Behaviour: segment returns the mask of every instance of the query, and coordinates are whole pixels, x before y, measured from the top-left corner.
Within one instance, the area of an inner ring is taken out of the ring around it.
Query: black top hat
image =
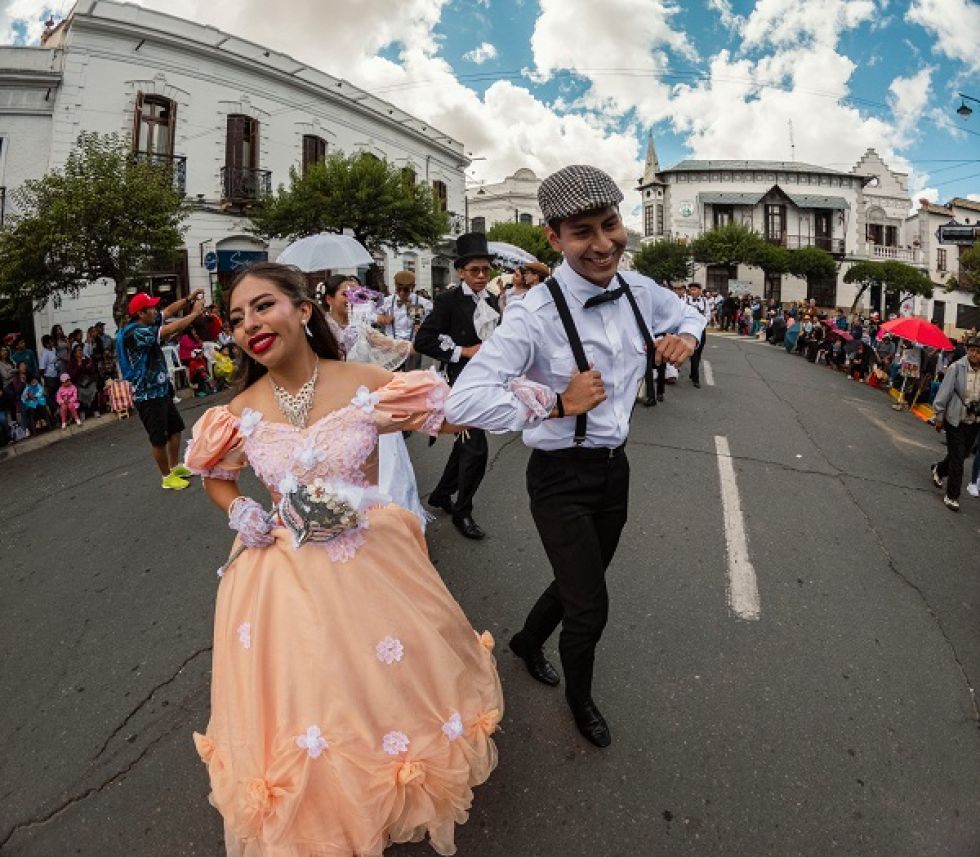
[[[454,260],[454,266],[457,270],[462,267],[470,260],[474,258],[484,258],[489,260],[493,257],[488,248],[486,237],[484,233],[475,232],[461,235],[456,241],[456,248],[457,254]]]

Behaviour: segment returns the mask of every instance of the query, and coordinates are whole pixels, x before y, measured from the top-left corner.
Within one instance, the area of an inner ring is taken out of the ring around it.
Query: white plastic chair
[[[183,373],[185,387],[190,387],[189,374],[186,367],[180,362],[178,348],[175,346],[162,346],[162,350],[166,361],[168,374],[175,390],[179,388],[177,382],[177,376]]]
[[[208,365],[209,373],[213,379],[214,376],[214,354],[219,348],[218,343],[211,341],[206,341],[202,343],[202,350]]]

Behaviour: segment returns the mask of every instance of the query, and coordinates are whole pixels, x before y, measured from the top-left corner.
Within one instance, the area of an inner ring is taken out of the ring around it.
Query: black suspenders
[[[551,294],[564,329],[579,372],[589,371],[589,364],[579,334],[572,318],[568,304],[558,282],[552,276],[545,283]],[[646,345],[647,359],[644,377],[648,392],[653,389],[653,368],[655,356],[655,344],[630,288],[621,275],[616,274],[619,284],[623,287],[640,331]],[[585,443],[587,429],[587,414],[576,415],[574,444],[579,447]]]

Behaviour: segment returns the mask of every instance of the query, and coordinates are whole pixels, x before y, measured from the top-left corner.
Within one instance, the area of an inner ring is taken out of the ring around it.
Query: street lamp
[[[957,114],[965,119],[971,116],[974,110],[965,102],[970,101],[980,104],[980,99],[975,98],[961,93],[957,93],[962,100],[960,105],[957,109]]]

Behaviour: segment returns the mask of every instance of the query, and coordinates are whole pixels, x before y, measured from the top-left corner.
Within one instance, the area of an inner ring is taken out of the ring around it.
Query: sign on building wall
[[[218,249],[217,254],[217,271],[222,272],[236,272],[256,262],[263,262],[268,260],[268,253],[264,251],[224,250]]]

